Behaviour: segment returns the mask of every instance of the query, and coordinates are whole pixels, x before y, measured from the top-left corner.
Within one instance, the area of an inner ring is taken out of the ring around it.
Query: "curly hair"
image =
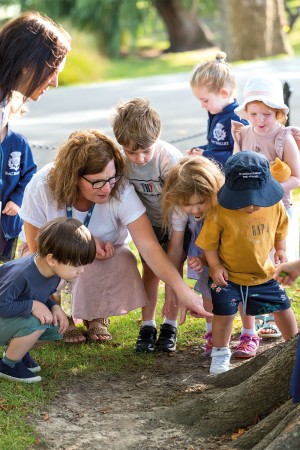
[[[117,142],[121,145],[128,147],[133,151],[140,149],[146,149],[153,145],[159,137],[161,129],[161,123],[159,115],[155,110],[150,107],[148,100],[140,98],[135,98],[127,102],[121,102],[116,106],[115,111],[112,117],[112,126]]]
[[[100,132],[96,130],[84,130],[74,132],[70,135],[68,140],[59,148],[54,164],[48,175],[48,185],[59,207],[63,207],[66,205],[73,205],[77,203],[80,197],[80,193],[78,183],[79,179],[82,175],[95,174],[102,172],[110,161],[115,161],[116,174],[122,174],[124,167],[123,159],[117,147],[111,139]],[[121,181],[115,184],[109,196],[119,198],[119,190],[122,184],[122,178]]]
[[[6,100],[10,101],[14,90],[18,90],[26,68],[29,82],[26,92],[23,93],[25,97],[29,97],[35,90],[49,79],[59,67],[67,54],[70,50],[71,37],[61,26],[56,24],[48,17],[37,12],[25,12],[15,19],[8,22],[0,31],[0,101]]]
[[[217,192],[224,183],[224,175],[219,166],[207,158],[200,156],[188,156],[183,158],[175,165],[171,168],[165,181],[162,197],[163,223],[166,229],[170,225],[171,215],[176,206],[183,206],[188,204],[190,199],[193,195],[197,195],[203,200],[208,200],[210,205],[209,209],[214,207],[218,204],[217,197]],[[204,218],[208,210],[203,213]]]
[[[194,69],[191,77],[190,84],[192,88],[199,86],[205,86],[209,92],[215,93],[219,93],[222,88],[227,88],[232,95],[236,87],[236,81],[230,65],[226,61],[226,53],[222,52],[218,52],[216,56],[215,60],[210,61],[197,65]]]

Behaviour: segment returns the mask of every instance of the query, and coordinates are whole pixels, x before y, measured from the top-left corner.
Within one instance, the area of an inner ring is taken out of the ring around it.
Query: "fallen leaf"
[[[235,440],[245,433],[245,429],[237,429],[239,430],[235,433],[231,435],[231,439],[234,440]]]

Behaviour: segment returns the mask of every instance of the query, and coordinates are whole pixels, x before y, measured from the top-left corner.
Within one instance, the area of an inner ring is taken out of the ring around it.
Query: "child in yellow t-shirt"
[[[274,313],[275,322],[286,340],[298,333],[297,323],[287,296],[282,286],[273,279],[275,268],[269,256],[271,249],[275,247],[274,264],[286,262],[285,245],[285,238],[287,234],[288,219],[282,201],[284,192],[280,184],[271,176],[269,162],[265,157],[250,151],[242,151],[229,158],[225,165],[225,185],[219,190],[218,197],[219,204],[214,214],[208,214],[196,243],[199,247],[203,248],[209,268],[210,282],[214,315],[212,328],[214,337],[210,373],[217,374],[229,370],[231,353],[229,347],[233,321],[239,305],[242,302],[244,314],[253,316],[259,314]]]

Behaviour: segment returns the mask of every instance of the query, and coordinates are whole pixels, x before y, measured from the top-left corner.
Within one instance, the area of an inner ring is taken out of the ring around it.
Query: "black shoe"
[[[155,344],[156,348],[156,350],[164,352],[172,352],[176,350],[176,346],[177,328],[169,324],[165,323],[160,326],[160,333],[158,338]]]
[[[156,328],[152,326],[145,325],[140,328],[139,334],[135,347],[135,351],[138,352],[153,352],[154,350],[154,345],[156,340],[157,332]]]

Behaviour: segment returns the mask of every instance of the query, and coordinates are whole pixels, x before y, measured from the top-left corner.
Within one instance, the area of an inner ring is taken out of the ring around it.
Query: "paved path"
[[[14,121],[14,129],[24,134],[33,146],[33,150],[39,167],[51,161],[54,157],[57,146],[64,142],[72,131],[87,128],[95,128],[100,129],[112,137],[112,133],[109,119],[113,108],[119,100],[127,100],[134,97],[141,97],[148,98],[152,106],[159,111],[162,121],[162,138],[168,141],[180,141],[175,144],[183,152],[192,146],[204,142],[207,118],[206,112],[202,110],[198,101],[193,97],[189,84],[190,72],[180,74],[148,77],[136,79],[126,79],[117,81],[55,89],[50,90],[38,103],[30,102],[29,107],[30,111],[23,119]],[[256,61],[242,64],[234,67],[238,85],[238,99],[240,99],[243,86],[248,77],[257,74],[273,73],[280,79],[289,83],[293,91],[290,104],[291,108],[291,124],[300,126],[300,57],[293,57],[270,61]],[[186,138],[200,133],[204,134],[200,137]]]

